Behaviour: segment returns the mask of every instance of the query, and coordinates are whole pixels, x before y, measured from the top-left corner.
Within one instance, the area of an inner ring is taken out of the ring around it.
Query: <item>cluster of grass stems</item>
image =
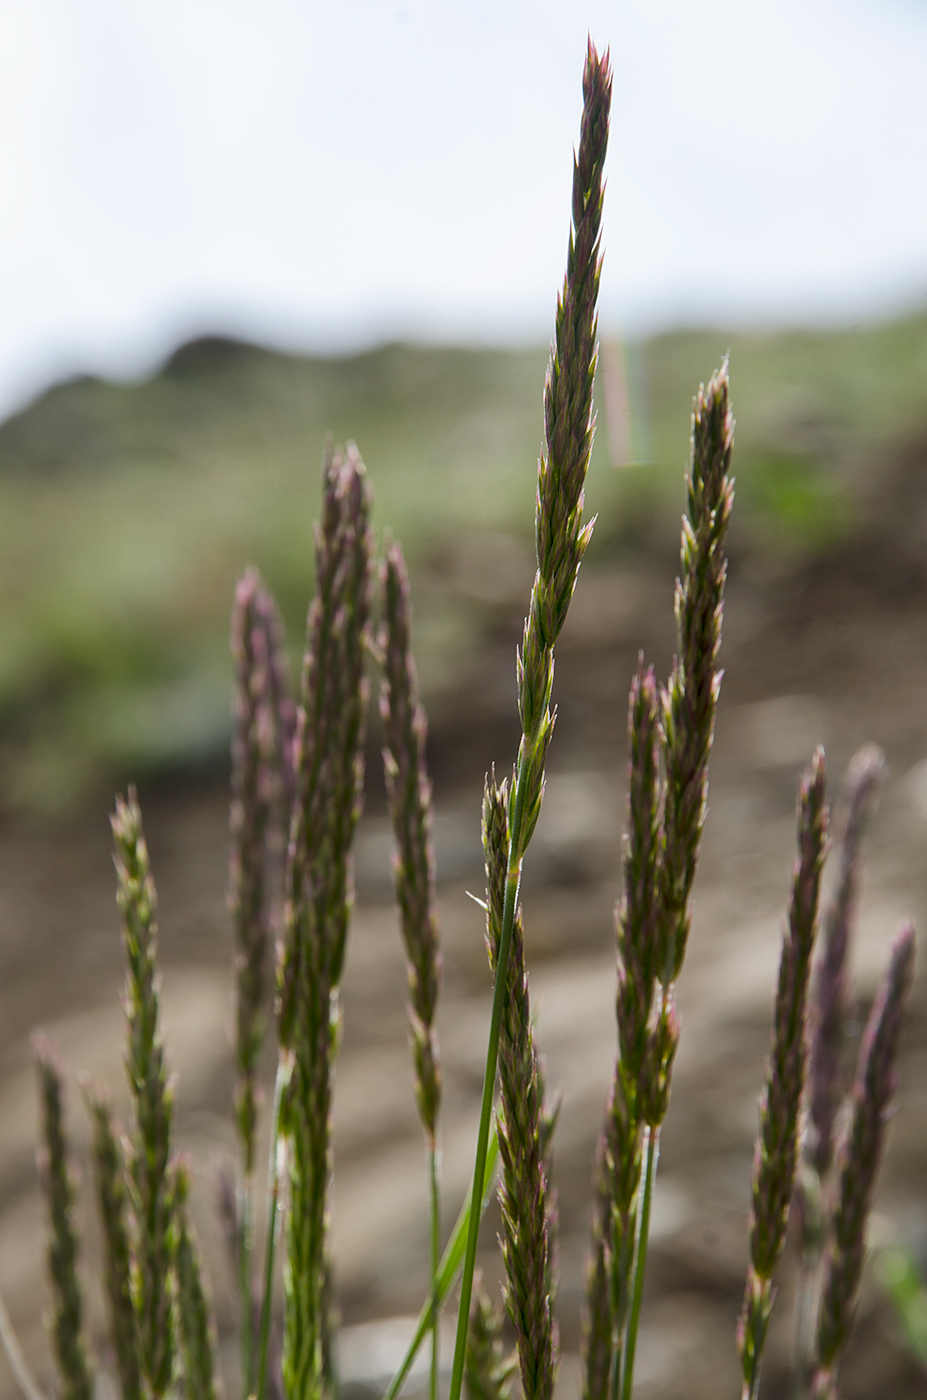
[[[240,1293],[241,1394],[259,1399],[334,1400],[338,1389],[329,1229],[334,1069],[341,1029],[339,994],[353,899],[351,846],[362,804],[370,661],[379,669],[387,798],[395,835],[394,886],[408,970],[408,1010],[415,1093],[428,1159],[431,1282],[411,1347],[387,1393],[394,1400],[420,1347],[430,1345],[430,1400],[441,1384],[437,1318],[457,1287],[458,1319],[449,1400],[508,1400],[518,1379],[524,1400],[551,1400],[557,1375],[555,1204],[548,1171],[557,1113],[547,1097],[531,1011],[519,882],[544,795],[545,762],[554,727],[554,653],[594,524],[583,520],[584,485],[592,447],[600,229],[611,85],[609,65],[590,44],[583,78],[584,106],[574,175],[568,260],[544,394],[545,437],[536,495],[537,570],[516,662],[521,741],[512,772],[487,775],[483,807],[486,944],[495,985],[471,1192],[442,1251],[440,1186],[441,1074],[436,1025],[441,969],[425,722],[410,645],[409,584],[400,545],[391,542],[377,565],[365,469],[355,448],[327,453],[299,700],[291,697],[280,614],[256,572],[247,572],[236,590],[232,630],[235,677],[230,889],[237,989],[235,1118],[241,1163],[224,1205]],[[593,1164],[594,1198],[582,1349],[582,1400],[631,1400],[655,1177],[681,1024],[674,1003],[687,949],[718,693],[733,429],[726,364],[696,396],[676,604],[677,657],[663,685],[642,658],[630,689],[628,822],[623,847],[624,894],[615,913],[617,1053]],[[882,776],[883,757],[870,746],[853,761],[839,812],[837,893],[819,910],[829,824],[823,752],[817,750],[799,784],[798,836],[754,1165],[747,1282],[737,1337],[746,1400],[755,1396],[790,1210],[799,1213],[801,1256],[796,1359],[797,1394],[836,1398],[838,1365],[852,1325],[864,1255],[864,1235],[893,1087],[899,1026],[912,975],[914,931],[902,929],[868,1022],[853,1083],[842,1080],[846,969],[862,827]],[[155,1400],[179,1386],[191,1400],[214,1400],[221,1390],[207,1284],[187,1210],[189,1168],[172,1143],[173,1092],[159,1026],[155,891],[134,791],[112,817],[125,955],[130,1123],[119,1127],[104,1092],[86,1083],[111,1325],[111,1360],[125,1400]],[[35,1039],[44,1125],[39,1165],[49,1213],[50,1332],[64,1400],[90,1400],[95,1382],[79,1283],[74,1171],[65,1134],[62,1073],[50,1043]],[[498,1167],[505,1310],[473,1281],[478,1235]],[[268,1033],[278,1044],[264,1210],[258,1209],[261,1064]],[[39,1396],[3,1315],[8,1352],[30,1400]],[[272,1305],[278,1270],[284,1286],[282,1335]],[[811,959],[820,927],[822,950],[815,976]],[[282,916],[271,913],[282,880]]]

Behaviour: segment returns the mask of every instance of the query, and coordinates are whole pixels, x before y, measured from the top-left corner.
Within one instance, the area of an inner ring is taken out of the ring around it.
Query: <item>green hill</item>
[[[129,386],[85,378],[57,386],[0,427],[0,808],[66,811],[97,785],[219,760],[227,745],[229,668],[226,637],[233,581],[247,563],[257,564],[278,596],[296,651],[311,583],[312,531],[324,434],[356,439],[372,476],[377,530],[391,529],[406,547],[415,590],[418,646],[426,698],[457,687],[485,631],[517,608],[531,570],[532,509],[546,352],[388,346],[342,360],[295,357],[215,338],[186,344],[151,380]],[[622,354],[606,345],[597,397],[601,419],[587,498],[600,519],[587,567],[641,551],[675,552],[692,393],[729,349],[737,431],[738,508],[733,550],[744,566],[781,572],[852,537],[881,493],[904,444],[927,434],[927,314],[892,324],[850,331],[743,336],[704,332],[661,336]],[[609,452],[642,460],[631,466],[610,464]]]

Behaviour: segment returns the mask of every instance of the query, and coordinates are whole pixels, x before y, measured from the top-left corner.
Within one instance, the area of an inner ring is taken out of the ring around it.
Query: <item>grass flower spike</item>
[[[381,569],[384,621],[379,647],[384,675],[379,706],[384,728],[384,767],[387,798],[397,848],[393,857],[393,878],[408,969],[409,1022],[413,1049],[416,1099],[426,1138],[429,1166],[431,1217],[431,1285],[435,1288],[440,1258],[440,1210],[438,1124],[441,1096],[441,1074],[435,1020],[441,977],[434,852],[432,791],[426,764],[427,719],[419,697],[417,677],[410,641],[411,614],[408,576],[400,546],[392,544]],[[435,1400],[438,1381],[438,1330],[436,1318],[432,1333],[431,1400]]]
[[[677,979],[682,965],[691,922],[690,897],[707,806],[708,768],[721,675],[716,663],[720,647],[723,594],[727,568],[724,545],[733,502],[733,484],[730,474],[734,424],[730,410],[727,364],[698,393],[693,417],[692,466],[687,479],[687,512],[683,529],[680,576],[676,588],[677,659],[663,702],[662,724],[665,777],[664,848],[661,866],[661,944],[658,974],[665,987]]]
[[[53,1345],[61,1381],[61,1400],[92,1400],[93,1384],[83,1329],[83,1304],[77,1269],[78,1238],[75,1225],[76,1186],[68,1161],[68,1148],[64,1125],[62,1072],[52,1045],[45,1037],[35,1036],[33,1046],[41,1093],[43,1145],[39,1153],[40,1173],[50,1220],[48,1260],[53,1292],[51,1326]]]
[[[628,829],[624,842],[624,897],[616,913],[618,1056],[596,1160],[592,1252],[588,1268],[584,1344],[584,1400],[605,1400],[606,1395],[630,1397],[647,1251],[649,1218],[661,1126],[668,1107],[672,1066],[680,1034],[673,987],[683,962],[691,918],[691,894],[706,809],[709,761],[721,675],[718,664],[726,564],[724,545],[734,496],[730,472],[733,432],[726,364],[697,395],[693,417],[691,460],[676,593],[677,655],[668,687],[657,694],[653,672],[640,661],[629,699]]]
[[[410,613],[408,577],[400,546],[390,546],[381,573],[385,618],[381,646],[384,674],[380,705],[385,737],[384,761],[387,798],[397,846],[393,861],[394,882],[408,964],[409,1011],[415,1062],[415,1089],[420,1116],[430,1143],[435,1142],[441,1094],[441,1082],[435,1019],[441,976],[433,843],[433,804],[425,757],[427,722],[419,697],[416,673],[410,645]]]
[[[517,663],[518,702],[522,733],[510,802],[505,894],[495,975],[495,986],[474,1171],[469,1233],[463,1269],[450,1400],[460,1400],[479,1223],[479,1203],[490,1130],[503,1008],[508,988],[508,971],[523,857],[538,817],[543,793],[544,767],[554,722],[550,707],[554,667],[553,648],[564,622],[592,525],[582,522],[585,480],[591,454],[594,426],[592,394],[596,363],[596,305],[601,265],[599,240],[611,89],[608,55],[601,59],[589,41],[583,81],[584,104],[579,147],[574,163],[572,211],[573,217],[564,286],[557,308],[555,339],[545,386],[544,409],[547,450],[539,462],[536,508],[537,571]]]
[[[87,1099],[92,1121],[92,1153],[95,1169],[97,1196],[104,1241],[104,1279],[110,1312],[112,1335],[122,1396],[122,1400],[141,1400],[142,1392],[131,1285],[131,1249],[129,1229],[129,1207],[122,1147],[114,1127],[111,1106],[100,1091],[87,1089]]]
[[[814,1400],[837,1400],[837,1366],[852,1325],[865,1251],[865,1229],[885,1140],[890,1104],[896,1081],[895,1066],[902,1019],[913,976],[915,947],[913,926],[904,927],[893,949],[890,965],[869,1018],[861,1048],[853,1093],[851,1119],[838,1156],[839,1187],[825,1269],[817,1332],[817,1366],[812,1389]]]
[[[573,222],[563,291],[558,299],[555,336],[544,392],[546,449],[539,461],[536,507],[537,571],[518,661],[518,701],[523,735],[517,764],[522,793],[513,791],[513,803],[523,803],[517,825],[513,825],[513,860],[520,860],[532,835],[540,808],[544,765],[553,725],[550,707],[554,667],[553,650],[568,611],[582,558],[592,533],[592,522],[583,524],[584,489],[594,438],[593,387],[597,361],[597,300],[601,270],[600,231],[612,80],[607,55],[600,59],[590,41],[583,81],[584,104],[579,149],[574,162],[572,209]]]
[[[822,920],[822,953],[814,987],[813,1028],[809,1080],[810,1117],[812,1126],[811,1160],[819,1178],[823,1180],[833,1161],[835,1120],[843,1092],[840,1075],[840,1062],[846,1013],[846,965],[859,881],[859,844],[886,772],[885,755],[875,745],[867,744],[853,757],[841,796],[837,849],[839,860],[838,884],[833,897],[827,904]]]
[[[243,1387],[249,1395],[253,1387],[255,1356],[253,1289],[254,1182],[257,1114],[262,1097],[258,1075],[265,1034],[265,1009],[270,916],[267,882],[268,830],[274,806],[282,808],[284,822],[288,824],[293,790],[292,750],[295,709],[288,697],[284,631],[276,606],[255,570],[249,570],[237,584],[232,614],[231,647],[235,668],[232,750],[232,797],[230,813],[230,870],[228,902],[234,928],[236,976],[236,1119],[242,1154],[242,1181],[237,1193],[237,1257],[240,1299]]]
[[[813,980],[810,1010],[810,1053],[808,1071],[808,1122],[793,1202],[800,1225],[801,1255],[796,1302],[796,1369],[802,1394],[807,1392],[813,1360],[819,1268],[827,1231],[827,1208],[835,1144],[835,1124],[847,1087],[843,1065],[848,1009],[848,958],[860,879],[860,843],[886,772],[885,756],[877,746],[868,743],[853,757],[843,783],[834,823],[837,871],[837,885],[825,905],[821,920],[821,950]]]
[[[364,744],[368,688],[364,670],[370,645],[372,539],[369,527],[369,490],[363,463],[352,444],[344,455],[327,452],[323,473],[323,518],[316,539],[317,592],[309,611],[296,744],[296,798],[287,859],[285,929],[279,974],[279,1030],[282,1050],[292,1052],[292,1075],[282,1114],[289,1146],[291,1202],[288,1220],[285,1290],[284,1379],[289,1400],[315,1400],[332,1387],[327,1243],[333,1059],[338,1026],[338,992],[353,894],[350,847],[362,804]]]
[[[231,644],[235,668],[235,692],[233,702],[231,837],[229,904],[234,928],[237,975],[237,1014],[236,1052],[239,1079],[236,1094],[237,1123],[242,1144],[245,1176],[251,1178],[255,1164],[255,1128],[260,1095],[257,1072],[264,1036],[263,1010],[269,938],[266,875],[266,842],[268,825],[282,774],[290,773],[292,740],[287,722],[284,638],[277,608],[254,570],[249,570],[237,584],[232,617]]]
[[[798,833],[799,856],[795,866],[775,1004],[773,1040],[766,1085],[760,1101],[760,1134],[757,1141],[753,1175],[753,1202],[750,1226],[750,1262],[738,1337],[743,1375],[743,1400],[755,1400],[759,1388],[760,1363],[774,1297],[773,1277],[783,1249],[799,1154],[799,1120],[807,1066],[806,998],[817,919],[820,879],[827,839],[824,754],[819,748],[803,777],[799,790]]]
[[[174,1343],[171,1268],[173,1253],[173,1196],[169,1170],[173,1089],[169,1082],[159,1026],[159,983],[156,968],[156,896],[134,788],[130,788],[127,801],[118,798],[112,823],[117,877],[117,900],[123,917],[123,939],[128,967],[125,999],[128,1035],[126,1065],[134,1112],[131,1155],[129,1163],[130,1196],[134,1221],[132,1287],[141,1370],[146,1392],[153,1399],[164,1395],[173,1379]]]
[[[659,772],[658,702],[653,670],[645,670],[642,657],[630,693],[628,729],[630,751],[628,804],[629,822],[624,844],[625,895],[616,913],[618,964],[617,1008],[619,1052],[597,1155],[595,1179],[597,1201],[587,1288],[584,1395],[590,1400],[604,1400],[619,1378],[624,1330],[628,1318],[637,1226],[636,1200],[641,1175],[648,1094],[646,1090],[651,1054],[651,1014],[657,970],[658,905],[656,900],[661,838],[662,800]]]

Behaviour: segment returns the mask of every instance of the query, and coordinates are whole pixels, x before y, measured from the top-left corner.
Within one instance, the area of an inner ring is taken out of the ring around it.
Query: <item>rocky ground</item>
[[[738,1393],[734,1329],[744,1281],[750,1164],[784,907],[793,855],[795,782],[816,741],[824,742],[833,791],[856,747],[870,738],[885,748],[891,772],[866,845],[867,869],[854,952],[855,981],[865,1009],[901,918],[927,926],[927,589],[913,543],[907,552],[874,532],[869,541],[800,574],[751,579],[734,560],[724,643],[725,676],[711,776],[710,812],[696,889],[695,921],[679,996],[684,1030],[663,1141],[638,1368],[640,1400],[718,1400]],[[627,685],[641,644],[664,674],[670,663],[672,562],[600,570],[582,581],[558,658],[556,693],[560,709],[544,809],[529,859],[523,899],[533,995],[550,1084],[563,1092],[554,1163],[560,1215],[561,1395],[574,1397],[592,1152],[615,1046],[612,908],[619,891],[619,840],[624,811],[624,738]],[[72,1073],[71,1119],[81,1155],[88,1139],[76,1076],[84,1071],[110,1085],[121,1108],[121,954],[103,805],[66,829],[0,829],[0,1293],[46,1393],[53,1385],[44,1330],[43,1228],[33,1155],[37,1115],[28,1033],[40,1025],[55,1038]],[[342,1368],[360,1395],[386,1370],[424,1293],[426,1249],[425,1164],[411,1091],[404,1013],[404,975],[389,887],[387,822],[375,790],[358,839],[358,898],[344,989],[344,1043],[338,1069],[334,1251],[343,1318]],[[226,796],[217,782],[141,792],[158,888],[167,1044],[178,1079],[177,1135],[196,1165],[196,1214],[209,1262],[231,1396],[235,1396],[235,1304],[213,1202],[217,1171],[232,1156],[229,927],[224,905],[227,859]],[[474,1136],[490,993],[479,910],[466,893],[482,891],[479,807],[483,771],[513,757],[515,613],[488,641],[465,695],[445,698],[432,720],[445,970],[440,1032],[445,1075],[444,1188],[448,1226],[466,1187]],[[903,1044],[900,1093],[872,1231],[876,1244],[900,1237],[927,1259],[927,980],[921,966]],[[843,1379],[846,1398],[924,1395],[927,1382],[904,1352],[895,1320],[871,1269]],[[788,1394],[793,1263],[788,1260],[776,1308],[763,1392],[771,1400]],[[99,1242],[89,1198],[84,1217],[88,1268],[94,1271]],[[491,1217],[484,1228],[483,1268],[489,1278],[499,1274]],[[104,1309],[95,1276],[88,1289],[92,1327],[99,1333]],[[16,1390],[5,1361],[0,1359],[0,1400]]]

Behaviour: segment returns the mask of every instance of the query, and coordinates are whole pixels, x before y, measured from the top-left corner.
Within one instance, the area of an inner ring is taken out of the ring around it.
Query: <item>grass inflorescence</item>
[[[341,1028],[340,992],[353,904],[352,843],[362,806],[371,663],[379,667],[386,793],[395,839],[393,882],[406,963],[414,1093],[427,1147],[431,1276],[413,1340],[386,1394],[396,1400],[419,1347],[431,1336],[430,1397],[440,1392],[439,1315],[459,1281],[456,1345],[448,1382],[450,1400],[510,1400],[553,1400],[558,1368],[556,1205],[550,1166],[558,1111],[548,1098],[532,1009],[520,876],[543,801],[546,761],[554,730],[554,656],[593,527],[582,515],[593,437],[601,224],[611,88],[609,61],[589,45],[583,79],[583,116],[573,175],[572,226],[544,394],[545,444],[538,467],[535,520],[537,568],[515,661],[520,739],[514,765],[502,781],[490,765],[483,799],[486,941],[494,987],[472,1185],[442,1250],[439,1182],[442,1086],[436,1019],[442,974],[426,724],[413,656],[409,579],[398,543],[377,566],[368,477],[356,447],[325,451],[315,567],[298,698],[290,693],[282,622],[271,594],[253,570],[238,583],[233,610],[234,712],[229,900],[234,940],[237,1184],[223,1190],[223,1212],[240,1301],[241,1395],[264,1400],[279,1373],[287,1400],[336,1400],[337,1283],[330,1247],[334,1073]],[[718,696],[727,535],[733,501],[733,422],[726,362],[696,395],[675,607],[677,654],[664,685],[641,656],[629,695],[627,828],[622,849],[624,891],[616,909],[615,1061],[592,1167],[594,1200],[581,1351],[582,1400],[631,1400],[660,1140],[682,1027],[675,1003],[690,933]],[[841,1078],[848,999],[846,964],[857,884],[860,833],[885,765],[870,746],[852,764],[839,825],[840,882],[821,919],[818,909],[828,824],[823,751],[816,751],[798,789],[798,850],[785,929],[754,1166],[747,1281],[738,1334],[745,1400],[759,1395],[762,1356],[792,1205],[798,1212],[802,1262],[797,1313],[796,1395],[832,1400],[857,1302],[869,1215],[895,1081],[898,1040],[914,965],[914,930],[903,929],[869,1020],[851,1085]],[[133,790],[112,819],[127,976],[125,1001],[131,1116],[123,1131],[103,1090],[86,1084],[114,1371],[124,1400],[156,1400],[179,1387],[192,1400],[217,1400],[221,1390],[217,1329],[189,1207],[191,1166],[173,1147],[173,1091],[160,1029],[155,887]],[[62,1072],[50,1044],[36,1040],[42,1109],[41,1175],[48,1205],[52,1340],[65,1400],[90,1400],[96,1363],[85,1334],[74,1169],[64,1122]],[[474,1281],[477,1242],[498,1159],[503,1283],[501,1301]],[[2,1336],[29,1400],[39,1396],[1,1311]],[[269,1115],[265,1115],[264,1046],[274,1036],[278,1063]],[[257,1198],[260,1128],[269,1135],[265,1210]],[[273,1326],[275,1288],[283,1277],[283,1329]],[[270,1013],[270,958],[276,935],[276,998]],[[823,921],[823,954],[813,975],[814,940]]]
[[[419,697],[417,674],[411,648],[411,615],[409,581],[400,545],[389,547],[380,573],[384,619],[379,650],[383,674],[380,703],[385,742],[383,753],[387,799],[395,836],[393,875],[402,936],[408,964],[409,1023],[413,1051],[415,1096],[426,1139],[430,1189],[430,1244],[431,1288],[436,1288],[440,1257],[440,1166],[439,1121],[442,1087],[437,1032],[435,1023],[442,971],[437,911],[432,789],[426,762],[427,719]],[[439,1360],[437,1314],[432,1318],[431,1400],[437,1395]]]
[[[344,455],[329,452],[325,463],[322,523],[316,537],[317,592],[310,608],[295,745],[295,796],[286,863],[285,925],[278,978],[280,1047],[292,1054],[292,1070],[280,1117],[289,1152],[289,1201],[285,1264],[284,1382],[288,1395],[314,1400],[333,1389],[329,1235],[333,1065],[339,1030],[338,998],[353,892],[351,845],[362,803],[364,742],[368,691],[366,664],[371,645],[372,538],[369,526],[369,490],[363,463],[352,444]]]

